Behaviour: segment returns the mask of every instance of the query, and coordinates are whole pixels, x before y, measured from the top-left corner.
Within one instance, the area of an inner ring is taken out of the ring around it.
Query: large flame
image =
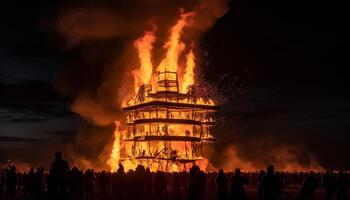
[[[183,66],[179,64],[179,60],[186,47],[185,43],[181,40],[184,28],[190,26],[192,18],[197,14],[194,12],[181,13],[179,18],[176,22],[175,25],[170,28],[169,37],[162,47],[165,49],[165,53],[164,57],[161,61],[156,70],[162,72],[166,71],[173,72],[181,72],[179,80],[180,80],[180,92],[186,92],[187,86],[194,84],[195,56],[191,44],[191,49],[187,50],[186,59]],[[140,64],[139,68],[132,71],[132,73],[134,80],[134,92],[137,93],[139,89],[140,85],[147,84],[154,81],[152,77],[153,73],[152,53],[153,45],[156,40],[155,32],[156,30],[153,25],[153,30],[149,31],[145,31],[143,36],[135,40],[134,45],[137,51]],[[129,144],[122,142],[121,133],[125,138],[124,130],[120,122],[116,122],[115,140],[108,164],[113,172],[120,161],[120,150],[126,151],[130,151]],[[185,125],[171,125],[168,130],[177,130],[172,134],[183,133],[192,128]],[[154,152],[164,148],[161,143],[157,142],[153,144],[141,143],[140,149],[144,149],[146,144],[150,146],[150,151]],[[122,160],[125,170],[135,169],[138,163],[133,160]],[[190,166],[177,165],[173,164],[162,170],[171,171],[176,171],[185,170]],[[180,143],[174,142],[172,147],[179,152],[184,152],[187,147]],[[151,170],[155,171],[159,169],[159,163],[164,161],[159,161],[156,163],[147,163]],[[202,104],[208,104],[213,105],[212,101],[208,102],[204,102],[203,99],[199,99],[195,102],[191,102],[189,103]],[[202,169],[206,169],[207,161],[200,163]],[[183,157],[188,155],[179,155]]]
[[[186,56],[186,66],[184,75],[181,90],[182,88],[182,92],[184,92],[186,91],[188,86],[194,84],[194,75],[195,61],[195,57],[193,51],[191,50]]]
[[[185,44],[181,41],[181,36],[183,32],[184,27],[191,25],[190,20],[195,14],[195,12],[189,12],[187,13],[181,13],[180,18],[175,25],[171,28],[170,33],[170,35],[167,41],[164,45],[164,48],[167,50],[164,58],[161,62],[157,69],[159,71],[168,71],[177,72],[178,68],[178,60],[181,53],[185,48]]]
[[[109,159],[107,162],[111,169],[111,171],[115,171],[116,170],[115,167],[118,166],[120,159],[120,140],[122,132],[122,127],[120,122],[119,121],[115,121],[115,122],[114,141],[112,151]]]
[[[145,32],[144,36],[138,39],[134,42],[134,47],[137,49],[138,55],[140,62],[140,68],[133,71],[135,94],[138,90],[138,87],[143,84],[147,84],[149,83],[152,76],[153,67],[152,60],[152,56],[151,52],[153,48],[153,44],[156,40],[155,32],[155,28],[154,27],[152,31],[145,31]]]

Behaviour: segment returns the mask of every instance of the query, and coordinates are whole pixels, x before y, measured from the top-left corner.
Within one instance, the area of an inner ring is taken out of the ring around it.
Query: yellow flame
[[[140,68],[132,71],[132,72],[134,79],[134,83],[135,93],[137,93],[138,89],[139,86],[143,84],[148,84],[150,81],[152,74],[153,67],[152,60],[152,54],[151,52],[153,48],[153,44],[156,40],[155,32],[155,28],[151,31],[145,31],[145,33],[143,37],[137,39],[134,43],[134,47],[137,49],[138,55],[140,62]]]
[[[111,171],[115,171],[117,170],[116,167],[118,166],[120,158],[120,141],[122,130],[121,124],[119,121],[115,121],[114,141],[113,145],[112,152],[108,161],[107,162],[107,163],[110,167]]]
[[[191,50],[186,56],[186,66],[183,79],[182,86],[182,92],[186,92],[188,86],[194,84],[194,75],[195,61],[195,57],[193,51]]]
[[[164,48],[168,50],[167,51],[165,57],[161,62],[157,69],[159,71],[168,71],[177,72],[178,66],[178,60],[179,56],[184,49],[185,48],[185,44],[179,39],[181,39],[181,35],[183,31],[183,28],[189,25],[190,25],[190,18],[195,15],[195,12],[189,12],[187,13],[181,13],[180,18],[175,25],[171,28],[170,33],[168,40],[164,45]]]

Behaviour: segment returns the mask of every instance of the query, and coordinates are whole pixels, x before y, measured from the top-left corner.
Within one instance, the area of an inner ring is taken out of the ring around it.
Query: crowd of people
[[[194,165],[189,172],[167,173],[158,171],[154,173],[140,165],[133,171],[125,172],[123,167],[120,163],[118,170],[114,173],[106,172],[95,172],[91,169],[84,172],[75,167],[70,169],[68,163],[62,159],[62,154],[58,151],[48,173],[45,173],[44,168],[31,169],[28,173],[18,173],[15,166],[13,166],[0,172],[0,200],[4,199],[8,200],[25,199],[44,199],[63,200],[67,199],[88,200],[96,199],[101,200],[113,199],[130,200],[149,200],[153,199],[158,200],[165,200],[170,199],[177,200],[181,199],[196,200],[209,200],[213,199],[224,200],[247,200],[247,188],[256,191],[256,200],[277,200],[282,199],[286,188],[296,188],[298,191],[298,198],[301,200],[311,200],[315,199],[315,192],[317,188],[322,188],[324,199],[329,200],[335,199],[340,200],[346,200],[348,196],[349,179],[347,173],[342,171],[336,172],[327,172],[323,173],[317,172],[300,173],[276,172],[273,166],[268,166],[266,171],[254,172],[241,172],[240,168],[231,173],[225,173],[222,169],[215,173],[206,173],[200,170],[199,166]]]

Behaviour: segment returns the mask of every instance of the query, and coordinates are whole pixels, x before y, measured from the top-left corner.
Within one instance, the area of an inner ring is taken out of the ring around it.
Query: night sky
[[[350,168],[350,163],[348,143],[350,138],[348,134],[350,117],[348,69],[349,65],[345,43],[347,24],[345,7],[331,1],[324,3],[317,1],[253,1],[233,0],[227,13],[217,20],[216,24],[199,37],[202,55],[201,64],[209,82],[215,79],[210,74],[222,75],[233,79],[241,91],[239,97],[232,99],[224,105],[226,113],[232,114],[237,121],[234,134],[229,133],[218,137],[234,143],[245,149],[241,151],[242,156],[252,159],[248,152],[272,148],[279,145],[290,145],[299,148],[298,154],[311,154],[323,167]],[[22,1],[16,0],[2,3],[0,10],[1,29],[0,38],[0,161],[13,160],[34,165],[48,165],[54,151],[61,149],[68,142],[76,140],[77,130],[89,124],[69,108],[73,100],[70,95],[64,95],[57,91],[57,83],[71,58],[77,55],[76,51],[81,51],[84,47],[79,47],[72,50],[63,45],[62,38],[51,26],[60,7],[64,6],[64,1]],[[118,47],[120,38],[116,37],[107,41]],[[91,68],[74,68],[76,74],[83,73]],[[105,41],[98,44],[102,49],[111,48]],[[256,146],[257,141],[261,141],[261,145]]]

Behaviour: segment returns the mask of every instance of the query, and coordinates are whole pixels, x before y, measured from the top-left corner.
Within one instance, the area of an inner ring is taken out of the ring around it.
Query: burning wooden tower
[[[187,93],[181,93],[179,89],[179,84],[177,72],[166,71],[158,72],[158,78],[152,90],[152,85],[146,84],[140,86],[137,95],[122,108],[126,112],[127,129],[122,137],[124,147],[121,156],[121,162],[131,162],[135,165],[140,164],[153,170],[170,171],[177,171],[185,169],[191,166],[186,164],[195,163],[203,159],[203,144],[215,140],[210,128],[214,125],[212,114],[220,108],[212,100],[203,95],[199,95],[197,91],[197,87],[193,85],[187,86]]]
[[[116,125],[112,150],[107,163],[113,172],[119,163],[123,164],[126,170],[134,169],[140,164],[154,171],[181,171],[190,167],[192,163],[196,163],[204,170],[209,161],[204,156],[203,147],[205,143],[215,141],[211,128],[214,124],[213,115],[219,108],[208,96],[204,89],[195,85],[195,75],[196,59],[194,51],[195,45],[183,43],[182,38],[185,28],[191,28],[197,14],[195,10],[187,12],[181,11],[177,21],[169,30],[169,36],[164,42],[164,56],[154,60],[152,56],[153,49],[156,38],[156,27],[152,25],[152,30],[145,31],[143,36],[136,39],[134,43],[139,60],[139,67],[133,69],[130,74],[133,79],[133,86],[128,84],[129,91],[125,91],[126,95],[122,101],[127,120],[116,120]],[[127,99],[131,93],[134,98]],[[159,62],[156,67],[153,62]]]

